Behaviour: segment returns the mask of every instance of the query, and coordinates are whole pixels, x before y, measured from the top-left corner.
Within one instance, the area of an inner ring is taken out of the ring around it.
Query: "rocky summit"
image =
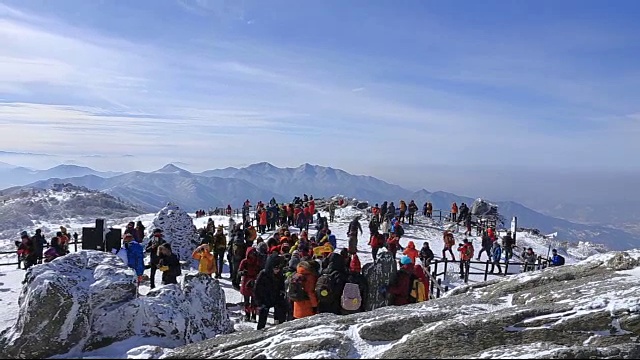
[[[193,273],[186,274],[181,283],[161,287],[142,297],[138,297],[135,273],[117,257],[109,253],[94,251],[83,251],[58,258],[49,263],[32,267],[27,271],[19,301],[19,314],[17,322],[0,334],[0,358],[45,358],[57,355],[75,356],[85,351],[94,350],[134,337],[160,337],[177,346],[186,344],[233,331],[233,326],[226,311],[224,294],[217,280],[203,274]]]
[[[199,236],[191,218],[188,213],[174,204],[170,203],[158,212],[152,223],[152,229],[158,228],[163,230],[163,237],[165,241],[171,245],[172,250],[179,258],[187,264],[191,264],[192,260],[192,253],[200,243]]]
[[[424,303],[398,307],[386,307],[374,311],[346,316],[319,315],[290,322],[264,330],[234,333],[177,348],[165,355],[165,358],[434,358],[575,358],[630,359],[640,357],[640,251],[599,254],[577,264],[536,271],[457,288],[442,298]]]

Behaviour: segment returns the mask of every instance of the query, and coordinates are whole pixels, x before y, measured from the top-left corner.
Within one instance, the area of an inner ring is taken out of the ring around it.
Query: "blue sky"
[[[309,162],[382,177],[402,184],[400,176],[428,176],[428,166],[442,164],[454,165],[518,166],[531,169],[569,168],[615,170],[633,169],[640,144],[640,2],[634,1],[343,1],[188,0],[88,1],[0,1],[0,131],[4,136],[2,150],[30,155],[3,154],[0,160],[29,166],[42,167],[70,161],[104,170],[153,170],[173,160],[192,170],[240,165],[264,161],[287,167]],[[389,175],[389,166],[402,171]]]

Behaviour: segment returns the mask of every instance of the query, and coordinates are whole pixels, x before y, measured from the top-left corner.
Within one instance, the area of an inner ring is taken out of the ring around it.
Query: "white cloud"
[[[632,154],[637,127],[598,123],[599,135],[572,127],[568,134],[550,134],[540,120],[559,119],[569,113],[571,121],[598,118],[589,106],[596,103],[601,110],[619,107],[624,114],[639,111],[621,97],[607,96],[589,79],[582,79],[548,64],[557,64],[545,54],[524,46],[493,45],[494,52],[488,56],[480,45],[463,54],[468,44],[457,34],[448,64],[434,67],[390,58],[379,59],[355,54],[338,54],[320,50],[282,48],[267,44],[198,41],[154,46],[126,41],[67,25],[61,21],[37,17],[0,5],[0,94],[11,94],[11,103],[0,103],[0,131],[7,136],[4,145],[11,149],[55,152],[66,157],[79,151],[103,156],[83,159],[101,164],[122,161],[121,155],[135,153],[136,160],[167,162],[167,155],[193,163],[212,161],[254,162],[258,160],[291,161],[291,165],[315,159],[341,161],[341,166],[364,161],[361,151],[344,151],[345,147],[371,150],[374,143],[380,146],[379,154],[364,157],[378,161],[411,164],[433,161],[464,163],[606,162],[614,153]],[[573,101],[543,108],[528,107],[469,89],[478,84],[520,92],[527,90]],[[182,1],[182,5],[197,11],[235,18],[244,12],[243,6],[228,2]],[[385,74],[396,70],[421,80],[412,85]],[[55,104],[28,103],[32,97],[45,98],[49,95],[66,99]],[[256,146],[264,141],[285,144],[296,151],[285,153],[279,146]],[[461,85],[462,91],[434,84],[432,79]],[[601,83],[612,89],[616,79]],[[433,35],[426,43],[434,43],[440,35]],[[636,80],[625,81],[625,89]]]

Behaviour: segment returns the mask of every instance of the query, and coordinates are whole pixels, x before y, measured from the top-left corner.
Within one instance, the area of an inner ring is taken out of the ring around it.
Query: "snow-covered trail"
[[[18,313],[18,299],[21,289],[21,283],[24,278],[24,270],[20,270],[13,266],[0,266],[0,330],[12,324],[16,320]],[[356,215],[361,215],[360,222],[364,233],[359,237],[358,254],[362,264],[372,262],[371,251],[368,243],[370,235],[368,228],[369,215],[363,211],[350,206],[345,208],[337,209],[335,222],[329,224],[332,233],[337,237],[338,250],[348,246],[347,228],[350,222]],[[428,242],[437,259],[441,257],[443,245],[442,238],[442,232],[434,221],[426,218],[420,214],[416,216],[414,225],[404,224],[405,234],[401,240],[401,246],[406,247],[409,241],[413,241],[417,249],[421,248],[424,241]],[[237,331],[251,330],[256,328],[256,322],[242,322],[242,308],[243,296],[231,286],[226,263],[220,283],[226,295],[226,302]],[[541,237],[519,232],[517,236],[517,243],[520,248],[532,247],[536,253],[545,256],[548,250],[548,241],[543,241]],[[145,214],[134,218],[128,218],[113,222],[108,222],[115,227],[125,227],[128,221],[141,221],[147,228],[147,233],[152,231],[151,225],[156,214]],[[209,218],[213,219],[217,225],[223,225],[228,234],[229,216],[207,216],[195,219],[195,214],[191,214],[195,227],[200,228],[205,226]],[[111,352],[105,349],[95,354],[86,354],[90,356],[99,356],[105,353],[110,353],[110,357],[127,357],[126,352],[132,347],[128,344],[113,344]],[[449,264],[449,272],[453,275],[445,283],[451,288],[462,285],[463,281],[455,276],[459,264]],[[473,236],[468,238],[473,243],[477,253],[480,249],[480,237]],[[0,262],[13,262],[16,258],[15,254],[0,256]],[[483,281],[483,275],[472,275],[469,282],[476,282]],[[3,241],[2,247],[8,250],[16,248],[11,242]],[[140,286],[141,295],[145,294],[150,290],[147,283]],[[465,237],[460,233],[454,233],[458,243]],[[266,240],[275,233],[271,231],[261,236]],[[161,272],[156,273],[156,282],[160,287]],[[565,256],[568,264],[576,262],[571,256]],[[313,223],[310,227],[310,236],[316,235]],[[239,223],[242,218],[235,216],[234,220]],[[292,233],[298,233],[297,229],[291,228]],[[328,217],[328,213],[321,212],[322,216]],[[482,260],[486,260],[486,255],[482,254]],[[270,318],[267,327],[273,322]],[[70,228],[76,230],[72,223]],[[149,276],[149,269],[145,273]],[[513,268],[509,271],[518,271]]]

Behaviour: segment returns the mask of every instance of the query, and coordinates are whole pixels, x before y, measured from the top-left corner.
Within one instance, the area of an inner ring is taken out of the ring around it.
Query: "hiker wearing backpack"
[[[419,251],[417,250],[413,241],[409,241],[407,248],[404,249],[403,254],[407,256],[411,259],[414,266],[419,255]]]
[[[552,252],[552,257],[549,261],[549,265],[552,266],[561,266],[565,264],[565,259],[563,256],[559,255],[556,249],[553,249]]]
[[[365,308],[365,299],[368,292],[368,283],[366,278],[361,273],[361,264],[358,257],[355,253],[351,258],[348,276],[341,296],[341,314],[346,315],[359,312],[363,312]]]
[[[455,261],[455,257],[453,252],[452,249],[455,244],[455,240],[454,236],[451,232],[447,231],[446,230],[443,234],[443,240],[444,244],[442,252],[442,259],[445,260],[446,258],[446,251],[448,251],[449,252],[451,256],[453,261]]]
[[[397,273],[394,283],[388,288],[387,293],[392,296],[390,304],[397,306],[405,305],[411,303],[409,298],[413,281],[417,278],[414,273],[414,267],[411,259],[407,256],[402,256],[400,260],[400,268]]]
[[[423,266],[428,270],[426,271],[430,271],[430,262],[433,261],[434,257],[434,253],[433,252],[430,248],[429,243],[425,241],[419,253],[419,256]]]
[[[357,253],[358,233],[362,234],[363,232],[362,228],[359,222],[360,218],[360,215],[357,215],[351,222],[348,229],[349,243],[349,253],[353,254]]]
[[[292,275],[288,282],[287,295],[289,300],[293,302],[293,319],[299,319],[317,314],[318,308],[318,300],[315,291],[316,283],[318,279],[318,275],[313,265],[306,261],[300,261],[296,268],[296,273]]]
[[[265,269],[261,270],[256,279],[253,293],[258,310],[258,319],[257,330],[265,328],[270,308],[274,307],[274,324],[278,324],[286,321],[286,316],[288,305],[285,296],[285,287],[284,283],[285,279],[282,273],[285,263],[285,258],[275,253],[267,258]]]
[[[315,289],[318,300],[318,313],[333,313],[339,316],[341,307],[340,298],[342,293],[348,276],[345,258],[341,255],[337,253],[331,253],[323,262],[322,273],[318,279]]]
[[[253,294],[253,290],[255,286],[255,281],[261,269],[256,248],[250,247],[246,251],[246,257],[240,262],[238,275],[241,276],[241,280],[240,293],[243,295],[244,299],[245,321],[255,321],[257,309],[256,308],[255,298]]]

